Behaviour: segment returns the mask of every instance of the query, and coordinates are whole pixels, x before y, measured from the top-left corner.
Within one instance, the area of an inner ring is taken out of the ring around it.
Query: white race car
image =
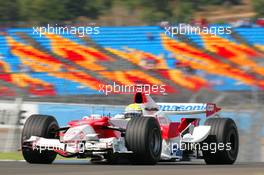
[[[52,163],[58,154],[64,157],[91,158],[91,160],[102,161],[112,163],[121,163],[125,161],[137,164],[155,164],[159,161],[185,161],[193,159],[204,159],[207,164],[233,164],[237,157],[239,145],[239,140],[237,128],[235,122],[229,118],[221,118],[218,112],[220,109],[215,104],[207,103],[155,103],[150,96],[143,93],[136,93],[134,99],[134,103],[127,106],[124,113],[112,117],[96,115],[92,115],[79,120],[70,121],[66,127],[59,127],[55,118],[51,116],[35,114],[29,117],[24,126],[22,133],[22,152],[26,161],[30,163],[38,163],[47,164]],[[205,119],[204,125],[199,124]],[[172,122],[171,118],[176,118]]]

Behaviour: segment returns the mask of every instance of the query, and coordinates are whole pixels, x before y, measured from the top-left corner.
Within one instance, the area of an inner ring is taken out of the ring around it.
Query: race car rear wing
[[[216,104],[210,103],[157,103],[159,106],[160,110],[166,113],[171,114],[180,114],[185,115],[196,114],[200,114],[205,113],[206,115],[206,117],[208,117],[216,113],[222,109],[218,107],[217,108]]]

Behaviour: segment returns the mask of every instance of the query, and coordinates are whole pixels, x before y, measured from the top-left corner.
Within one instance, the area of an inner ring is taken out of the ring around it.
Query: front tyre
[[[21,143],[22,147],[22,153],[24,158],[28,163],[39,164],[49,164],[53,162],[55,160],[57,153],[53,151],[46,150],[44,151],[34,150],[30,148],[23,146],[25,140],[29,139],[32,136],[37,136],[45,138],[55,138],[55,133],[51,131],[54,131],[59,128],[56,120],[54,117],[45,115],[31,115],[26,121],[22,133]]]
[[[160,159],[161,152],[162,146],[162,140],[160,127],[158,122],[155,118],[151,117],[134,117],[129,121],[127,126],[125,138],[127,149],[133,152],[132,161],[133,163],[140,164],[156,164]]]
[[[210,134],[206,140],[206,143],[210,145],[211,143],[218,145],[220,143],[225,145],[225,148],[220,150],[219,149],[214,153],[211,152],[211,150],[203,150],[203,155],[204,159],[207,164],[233,164],[236,160],[238,154],[239,146],[239,137],[236,125],[234,121],[232,119],[228,118],[211,118],[206,120],[205,125],[207,125],[211,126]],[[227,143],[230,146],[226,147]]]

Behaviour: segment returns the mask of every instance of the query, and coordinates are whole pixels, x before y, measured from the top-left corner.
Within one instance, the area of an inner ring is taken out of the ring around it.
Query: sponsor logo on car
[[[201,104],[197,103],[191,104],[179,104],[171,103],[173,104],[165,103],[161,103],[159,104],[160,110],[165,111],[201,111],[199,110],[205,111],[207,105],[202,103]]]

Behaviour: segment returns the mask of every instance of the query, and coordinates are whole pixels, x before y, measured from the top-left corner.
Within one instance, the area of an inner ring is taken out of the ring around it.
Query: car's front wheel
[[[151,117],[133,117],[128,123],[125,135],[126,145],[128,149],[129,150],[133,152],[132,160],[134,163],[141,164],[156,164],[160,159],[161,152],[162,146],[162,140],[160,127],[158,122],[155,118]]]
[[[56,133],[52,132],[59,128],[56,120],[54,117],[45,115],[32,115],[27,119],[22,132],[22,139],[21,137],[22,152],[24,159],[29,163],[48,164],[52,163],[55,159],[57,154],[53,151],[48,150],[40,151],[36,149],[34,150],[31,148],[24,146],[24,142],[32,136],[37,136],[45,138],[55,138],[55,134]]]

